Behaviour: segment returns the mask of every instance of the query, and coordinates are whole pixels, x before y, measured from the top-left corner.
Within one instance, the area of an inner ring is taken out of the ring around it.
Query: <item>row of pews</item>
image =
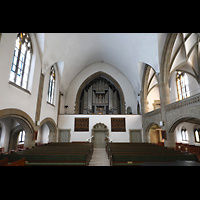
[[[0,159],[0,161],[3,160],[7,159],[9,164],[19,161],[23,159],[24,159],[25,165],[26,166],[88,166],[89,163],[93,152],[93,144],[91,143],[60,143],[54,142],[56,143],[50,143],[45,145],[37,146],[36,147],[21,151],[17,152],[14,152],[10,154],[1,154]],[[15,166],[17,165],[12,165]]]
[[[175,149],[180,151],[183,152],[188,152],[194,154],[196,154],[197,157],[200,162],[200,146],[191,145],[187,144],[179,143],[175,143],[176,145]]]
[[[144,163],[149,162],[167,162],[186,161],[193,161],[198,162],[198,160],[195,154],[190,154],[161,146],[155,145],[156,144],[144,143],[107,143],[106,149],[108,156],[110,160],[110,165],[113,166],[140,166]]]
[[[93,143],[84,142],[60,143],[55,142],[47,144],[35,146],[34,148],[26,149],[23,148],[23,150],[16,152],[12,152],[8,154],[4,153],[0,154],[0,166],[88,166],[92,156],[93,152]],[[198,162],[197,154],[193,154],[200,149],[199,148],[187,147],[177,143],[175,149],[171,149],[167,148],[162,145],[158,145],[147,143],[110,143],[106,143],[106,149],[111,166],[140,166],[146,163],[166,163],[180,161],[191,161]]]

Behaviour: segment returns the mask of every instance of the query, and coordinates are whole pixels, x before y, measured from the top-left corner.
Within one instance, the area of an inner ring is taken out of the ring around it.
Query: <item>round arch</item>
[[[40,129],[43,125],[47,125],[47,126],[49,129],[49,135],[48,142],[56,142],[57,140],[57,127],[55,121],[51,118],[45,118],[45,119],[41,121],[39,128]]]
[[[40,129],[42,125],[46,124],[51,132],[57,132],[57,128],[56,124],[52,118],[46,118],[42,120],[39,127]]]
[[[116,87],[117,88],[121,99],[120,98],[121,102],[121,114],[125,114],[125,101],[124,94],[121,87],[117,81],[111,76],[104,72],[100,71],[98,72],[97,72],[93,74],[84,80],[80,87],[79,88],[76,96],[75,109],[75,114],[78,114],[79,112],[79,102],[81,95],[81,94],[83,90],[86,86],[89,83],[93,80],[100,76],[101,76],[107,79],[113,83]]]
[[[200,119],[199,119],[195,117],[190,117],[184,116],[186,117],[182,117],[177,119],[173,121],[169,127],[169,128],[168,132],[170,133],[174,133],[175,129],[178,125],[179,124],[185,122],[192,123],[200,125]]]
[[[11,118],[15,119],[23,128],[25,131],[26,132],[30,133],[34,133],[35,129],[36,131],[36,126],[30,116],[23,111],[18,109],[3,109],[5,110],[0,110],[0,119]]]
[[[9,143],[8,150],[16,150],[17,148],[17,143],[18,141],[17,140],[20,132],[23,131],[23,127],[20,125],[16,126],[13,130],[11,130],[10,134],[10,138]]]
[[[5,110],[0,110],[0,119],[13,119],[19,124],[25,132],[26,133],[25,138],[24,147],[31,147],[35,145],[34,135],[37,128],[33,121],[29,115],[23,111],[18,109],[3,109]],[[15,138],[14,140],[17,138],[13,137]]]
[[[156,143],[161,142],[161,127],[157,124],[159,123],[153,122],[152,122],[146,127],[145,132],[145,133],[144,137],[146,138],[146,142],[154,143],[158,144]],[[159,131],[157,130],[158,128],[159,130]]]

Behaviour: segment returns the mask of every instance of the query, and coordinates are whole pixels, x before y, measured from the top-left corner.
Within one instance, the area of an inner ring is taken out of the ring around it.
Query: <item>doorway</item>
[[[142,133],[141,129],[131,129],[129,130],[130,136],[130,142],[133,143],[139,142],[138,143],[142,142]]]
[[[59,130],[59,135],[58,142],[70,142],[70,133],[71,129],[67,129],[65,130]]]
[[[156,124],[155,124],[151,126],[149,130],[150,139],[150,143],[158,144],[159,142],[163,142],[162,134],[162,130],[161,127]]]
[[[93,127],[92,132],[93,137],[94,135],[93,140],[94,144],[94,148],[105,148],[107,137],[105,136],[109,136],[108,133],[109,135],[109,130],[108,130],[106,125],[102,123],[98,123]]]

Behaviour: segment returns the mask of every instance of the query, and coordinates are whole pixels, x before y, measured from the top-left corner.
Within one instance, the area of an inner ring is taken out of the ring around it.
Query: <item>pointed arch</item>
[[[100,71],[98,72],[97,72],[93,74],[84,80],[80,87],[79,88],[76,96],[75,109],[75,114],[78,114],[79,112],[79,105],[80,107],[79,103],[81,95],[83,90],[87,85],[88,84],[93,80],[99,77],[103,77],[113,83],[117,89],[119,93],[120,98],[121,110],[121,114],[125,114],[125,101],[124,94],[121,87],[117,81],[111,76],[104,72]]]

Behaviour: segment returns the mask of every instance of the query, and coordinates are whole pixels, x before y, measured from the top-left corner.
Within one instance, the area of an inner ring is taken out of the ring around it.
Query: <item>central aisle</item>
[[[110,162],[107,155],[106,150],[105,148],[94,148],[94,149],[91,161],[90,160],[89,166],[110,166]]]

